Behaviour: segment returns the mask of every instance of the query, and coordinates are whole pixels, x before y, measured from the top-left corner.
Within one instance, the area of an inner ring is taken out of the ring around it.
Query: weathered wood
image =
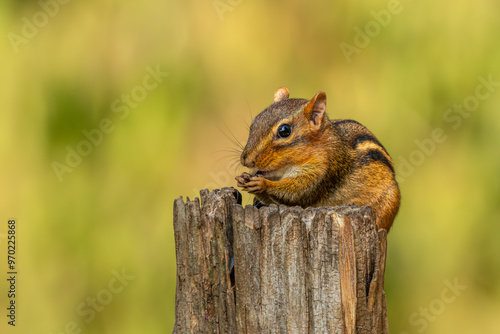
[[[388,333],[385,294],[383,288],[386,252],[386,230],[376,231],[374,211],[367,207],[345,206],[333,208],[303,208],[272,205],[258,209],[252,206],[243,207],[238,204],[233,187],[211,192],[201,191],[201,207],[199,199],[183,201],[181,197],[174,202],[174,224],[177,264],[176,319],[173,333]]]

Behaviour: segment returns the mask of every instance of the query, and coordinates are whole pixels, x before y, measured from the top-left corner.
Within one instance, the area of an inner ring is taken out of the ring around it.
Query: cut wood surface
[[[272,205],[258,209],[250,205],[243,208],[238,202],[239,194],[233,187],[211,192],[203,190],[199,199],[183,201],[182,197],[174,201],[174,225],[176,248],[177,272],[176,309],[173,333],[388,333],[385,293],[383,287],[386,252],[386,230],[377,230],[373,211],[369,207],[345,206],[330,208],[303,208]]]

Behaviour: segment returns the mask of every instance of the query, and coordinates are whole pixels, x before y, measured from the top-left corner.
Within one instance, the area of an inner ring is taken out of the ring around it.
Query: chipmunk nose
[[[249,159],[248,154],[247,152],[243,152],[241,156],[241,164],[246,167],[253,168],[251,167],[255,167],[255,163],[254,163],[253,159]]]

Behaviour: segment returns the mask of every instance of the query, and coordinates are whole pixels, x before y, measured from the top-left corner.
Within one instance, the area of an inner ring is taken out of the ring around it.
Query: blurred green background
[[[85,333],[170,333],[174,322],[175,258],[172,223],[173,200],[180,196],[196,197],[198,189],[235,186],[234,176],[243,169],[230,166],[237,158],[228,134],[245,143],[251,118],[271,103],[276,88],[287,85],[293,97],[310,98],[319,91],[326,91],[330,118],[354,118],[372,130],[392,155],[401,182],[402,206],[389,237],[385,288],[391,333],[497,333],[500,310],[500,177],[500,108],[500,86],[480,87],[481,99],[476,96],[480,78],[500,82],[500,4],[495,1],[358,1],[354,3],[285,1],[119,1],[5,0],[0,3],[0,78],[2,107],[0,122],[0,183],[1,254],[6,254],[7,219],[14,218],[18,221],[18,327],[7,326],[3,310],[0,325],[1,333],[61,333],[75,325]],[[115,271],[132,276],[120,293],[108,293]],[[94,297],[108,302],[91,318],[87,304]],[[7,301],[5,279],[0,282],[2,311]],[[87,156],[70,158],[71,168],[66,161],[68,152],[78,149]],[[94,134],[95,145],[85,146],[85,131]],[[452,106],[465,103],[469,110],[460,115]],[[158,75],[156,83],[146,75],[155,70],[170,73]],[[53,163],[67,166],[58,179]],[[96,134],[104,118],[108,133]],[[6,272],[5,255],[0,255],[1,272]],[[440,143],[432,139],[435,131],[441,133]]]

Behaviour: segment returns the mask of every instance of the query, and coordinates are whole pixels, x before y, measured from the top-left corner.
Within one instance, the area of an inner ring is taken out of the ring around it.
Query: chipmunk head
[[[248,141],[241,155],[241,164],[271,180],[278,180],[284,177],[291,177],[301,171],[300,169],[314,163],[318,164],[322,154],[317,153],[323,149],[319,145],[314,149],[314,142],[319,140],[328,118],[325,113],[326,105],[326,94],[322,92],[317,93],[311,100],[301,99],[289,99],[289,92],[285,86],[277,90],[274,96],[274,103],[256,116],[251,125]]]

